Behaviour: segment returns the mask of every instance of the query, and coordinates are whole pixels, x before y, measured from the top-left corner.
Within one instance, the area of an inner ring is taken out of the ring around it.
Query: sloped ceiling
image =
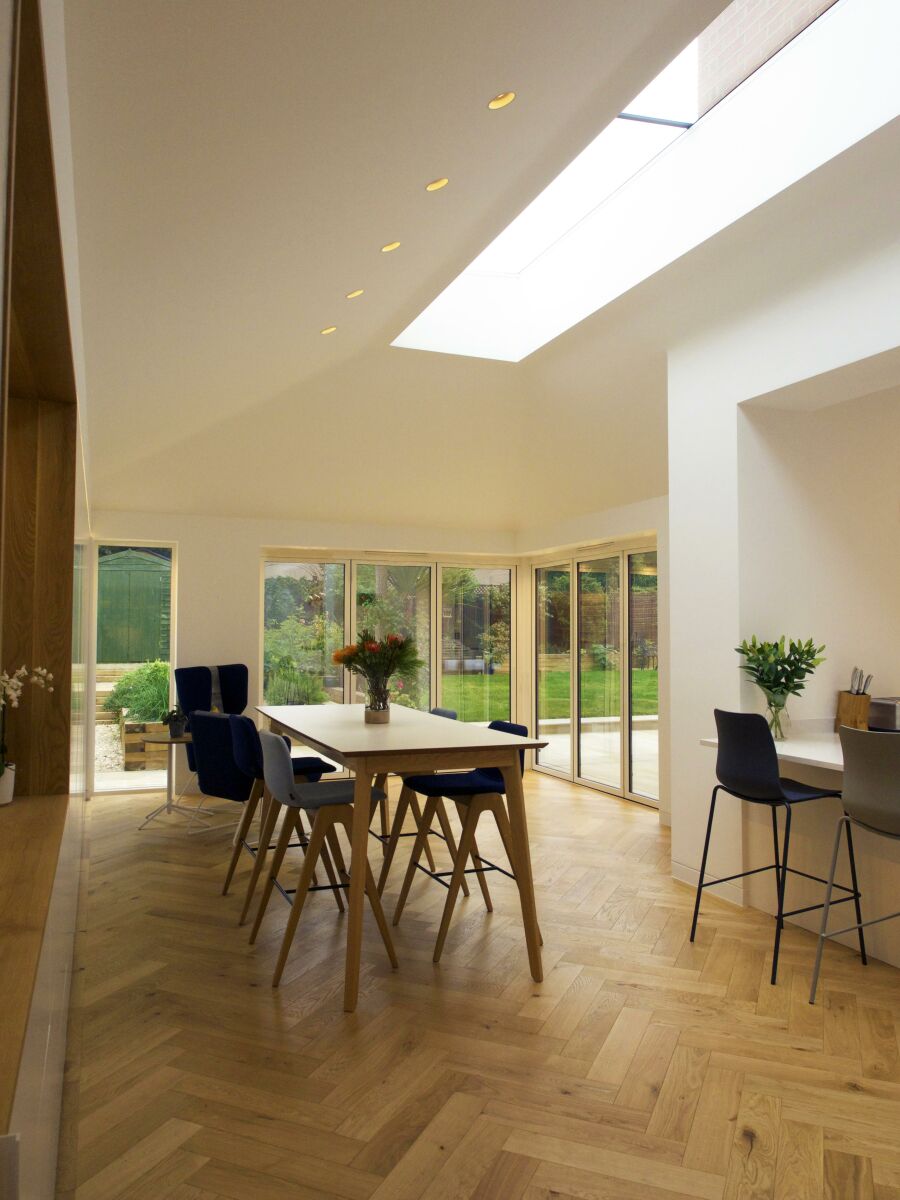
[[[65,15],[87,381],[86,423],[91,455],[90,497],[97,507],[513,529],[541,515],[586,511],[665,489],[664,355],[634,356],[632,342],[579,331],[522,365],[498,364],[391,349],[390,340],[724,5],[724,0],[484,0],[300,3],[296,0],[200,0],[147,4],[145,0],[67,0]],[[621,466],[636,430],[643,434],[645,471],[637,479]],[[519,96],[510,108],[490,113],[486,100],[511,87]],[[426,194],[426,181],[446,174],[449,187]],[[388,256],[379,247],[395,238],[403,245]],[[350,303],[343,295],[358,286],[366,293]],[[604,461],[607,470],[573,468]]]

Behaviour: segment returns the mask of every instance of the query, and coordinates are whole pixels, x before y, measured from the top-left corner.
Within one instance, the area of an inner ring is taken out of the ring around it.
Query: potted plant
[[[54,690],[52,686],[53,675],[46,668],[36,667],[31,671],[24,665],[11,673],[0,672],[0,806],[8,804],[13,800],[15,781],[15,764],[8,762],[6,758],[6,725],[7,707],[18,708],[21,696],[26,683],[31,683],[50,692]]]
[[[184,736],[187,723],[187,716],[177,704],[175,708],[171,709],[162,716],[162,723],[168,726],[170,738],[174,739]]]
[[[750,641],[745,640],[735,649],[745,660],[741,668],[763,692],[766,698],[769,726],[775,740],[786,740],[786,704],[789,696],[800,695],[805,687],[805,681],[824,660],[822,653],[826,646],[816,646],[812,640],[790,642],[783,636],[776,642],[759,641],[755,634]]]
[[[368,631],[363,631],[356,641],[335,651],[332,657],[334,662],[365,678],[367,689],[367,700],[364,719],[368,723],[384,723],[390,720],[390,681],[395,674],[414,675],[422,665],[413,640],[400,634],[389,634],[380,641]]]

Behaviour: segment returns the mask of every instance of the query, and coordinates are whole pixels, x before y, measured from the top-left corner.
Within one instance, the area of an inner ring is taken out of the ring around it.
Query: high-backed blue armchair
[[[215,709],[224,714],[239,714],[244,712],[248,703],[249,673],[246,665],[237,663],[212,667],[208,666],[178,667],[174,672],[176,690],[179,706],[188,718],[187,729],[193,733],[192,714],[197,711],[209,712]],[[189,765],[192,771],[197,771],[196,755],[192,743],[187,743],[186,748]]]

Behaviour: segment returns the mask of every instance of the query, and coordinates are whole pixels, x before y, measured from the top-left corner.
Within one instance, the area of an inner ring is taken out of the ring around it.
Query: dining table
[[[340,764],[355,776],[349,881],[344,1010],[353,1013],[358,1002],[365,871],[355,868],[366,859],[372,808],[372,788],[385,788],[388,775],[418,775],[490,767],[498,768],[502,773],[512,834],[513,870],[517,880],[530,971],[535,982],[543,979],[540,934],[536,910],[521,767],[523,751],[542,749],[547,743],[393,704],[388,723],[366,723],[364,704],[328,704],[316,705],[261,705],[257,710],[272,729]]]

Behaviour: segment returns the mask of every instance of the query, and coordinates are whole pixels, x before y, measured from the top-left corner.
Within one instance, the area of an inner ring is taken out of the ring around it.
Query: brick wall
[[[700,114],[704,113],[753,72],[833,4],[836,0],[735,0],[700,36],[698,49]]]

